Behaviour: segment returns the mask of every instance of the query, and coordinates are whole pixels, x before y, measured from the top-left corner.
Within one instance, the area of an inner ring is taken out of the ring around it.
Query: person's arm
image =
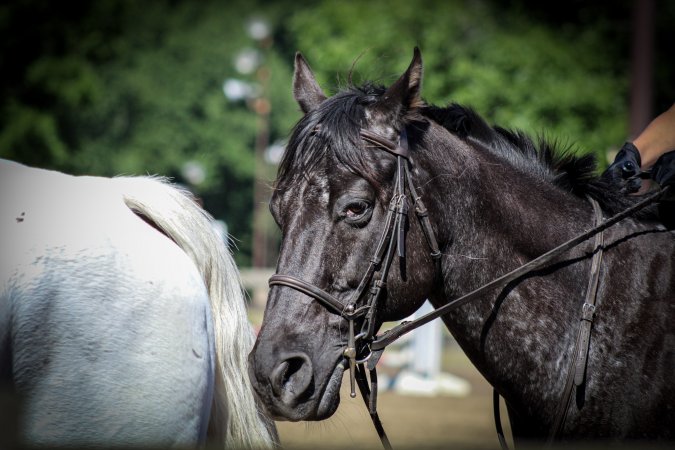
[[[658,116],[653,120],[633,142],[640,154],[643,169],[651,167],[657,161],[660,156],[669,151],[675,150],[675,104]]]
[[[653,166],[651,177],[661,185],[675,183],[675,104],[654,119],[650,123],[633,142],[626,142],[618,152],[613,163],[608,167],[603,176],[608,181],[619,186],[623,193],[634,193],[639,191],[642,185],[640,174]]]

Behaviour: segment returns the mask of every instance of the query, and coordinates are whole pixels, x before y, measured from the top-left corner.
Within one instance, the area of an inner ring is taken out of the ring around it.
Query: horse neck
[[[472,148],[462,141],[454,142],[452,161],[443,163],[443,155],[428,159],[424,165],[430,179],[427,191],[433,186],[438,189],[429,198],[431,211],[449,211],[453,213],[439,214],[435,221],[443,247],[442,271],[444,280],[431,301],[437,306],[477,288],[531,260],[592,226],[592,209],[589,203],[564,192],[539,177],[522,173],[493,153]],[[503,395],[516,390],[525,383],[532,383],[531,374],[541,372],[541,381],[547,383],[559,383],[559,379],[550,379],[543,367],[556,361],[542,364],[542,350],[549,351],[554,359],[566,351],[567,335],[573,328],[572,323],[577,313],[575,299],[582,299],[589,265],[587,257],[578,263],[563,264],[561,268],[548,270],[545,276],[535,276],[518,283],[514,283],[503,290],[498,289],[444,317],[446,324],[469,357],[483,374]],[[585,244],[562,259],[570,259],[584,257],[590,244]],[[514,392],[510,399],[515,405],[526,401]],[[552,369],[548,373],[560,374]]]
[[[592,207],[588,201],[565,192],[537,174],[538,169],[533,169],[531,173],[526,173],[502,157],[481,146],[473,147],[457,138],[451,145],[453,155],[448,155],[448,151],[430,152],[424,161],[417,162],[422,168],[421,178],[427,178],[422,183],[430,187],[422,188],[429,193],[427,202],[431,205],[430,210],[440,212],[432,218],[437,224],[442,239],[448,247],[449,253],[443,261],[460,263],[482,258],[490,258],[489,266],[499,274],[518,260],[525,262],[543,253],[556,245],[585,230],[593,223]]]

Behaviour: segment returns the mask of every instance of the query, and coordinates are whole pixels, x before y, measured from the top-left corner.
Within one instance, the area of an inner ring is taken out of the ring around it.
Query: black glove
[[[666,186],[675,184],[675,150],[662,154],[653,166],[651,170],[651,178],[658,183],[662,188]]]
[[[605,172],[604,176],[608,178],[612,184],[618,185],[623,192],[630,193],[637,192],[641,186],[641,179],[637,176],[641,171],[641,157],[636,147],[631,142],[626,142],[616,156],[614,161]]]

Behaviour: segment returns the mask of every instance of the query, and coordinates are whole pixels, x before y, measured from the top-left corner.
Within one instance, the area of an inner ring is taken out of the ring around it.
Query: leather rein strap
[[[559,256],[606,229],[658,200],[670,187],[666,187],[647,196],[639,202],[603,222],[599,225],[573,238],[545,253],[531,261],[468,293],[412,321],[404,322],[381,335],[376,338],[371,345],[372,351],[383,349],[405,334],[437,318],[446,314],[452,310],[475,299],[493,289],[504,286],[528,273],[544,266]]]
[[[555,439],[561,431],[569,404],[572,386],[581,384],[584,378],[592,319],[598,282],[602,241],[602,231],[656,201],[667,191],[668,187],[652,194],[631,207],[603,222],[600,209],[595,201],[591,200],[596,216],[596,226],[558,246],[543,255],[415,320],[402,323],[379,336],[374,336],[378,301],[386,282],[395,251],[398,250],[399,257],[405,257],[405,221],[408,211],[406,187],[412,198],[417,216],[434,261],[439,267],[441,254],[428,216],[428,212],[414,186],[410,172],[407,134],[405,128],[401,132],[398,144],[371,131],[361,129],[360,134],[363,140],[395,156],[397,165],[394,192],[390,201],[384,227],[375,252],[363,277],[354,293],[346,303],[339,300],[321,288],[290,275],[274,274],[269,281],[270,286],[286,286],[312,297],[329,310],[347,320],[349,328],[348,341],[343,353],[349,362],[351,397],[355,397],[356,382],[384,447],[389,450],[391,446],[377,414],[376,406],[377,386],[376,364],[385,348],[405,334],[485,294],[490,290],[504,286],[530,272],[539,269],[564,253],[590,238],[596,235],[595,253],[587,297],[583,307],[582,321],[575,347],[575,354],[559,411],[558,417],[550,438]],[[359,334],[355,333],[355,321],[364,318]],[[498,403],[495,403],[495,419],[498,420]],[[370,384],[367,378],[364,364],[369,371]],[[501,432],[500,441],[504,447],[505,440]],[[381,275],[373,281],[376,271]],[[497,422],[498,435],[502,425]],[[365,350],[370,352],[366,355],[361,354]]]

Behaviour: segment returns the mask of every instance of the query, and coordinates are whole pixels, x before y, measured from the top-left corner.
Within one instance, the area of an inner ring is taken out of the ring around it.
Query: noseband
[[[346,319],[349,323],[348,342],[343,354],[349,361],[351,397],[355,397],[356,365],[362,364],[371,359],[367,367],[371,368],[371,382],[374,375],[374,367],[376,360],[369,348],[376,332],[375,326],[378,301],[386,284],[387,277],[396,251],[401,258],[405,258],[406,226],[406,218],[409,211],[407,193],[409,192],[433,259],[439,263],[441,254],[428,217],[428,212],[416,190],[411,177],[407,133],[404,127],[400,135],[398,144],[375,133],[364,129],[360,131],[361,138],[368,143],[395,156],[397,165],[394,190],[375,253],[370,259],[369,265],[358,286],[346,304],[322,289],[290,275],[273,275],[268,282],[270,286],[278,285],[290,287],[315,299],[330,311]],[[355,334],[355,322],[358,318],[363,320],[359,333]],[[372,414],[375,410],[375,395],[369,401]],[[373,280],[374,276],[379,270],[379,277]]]

